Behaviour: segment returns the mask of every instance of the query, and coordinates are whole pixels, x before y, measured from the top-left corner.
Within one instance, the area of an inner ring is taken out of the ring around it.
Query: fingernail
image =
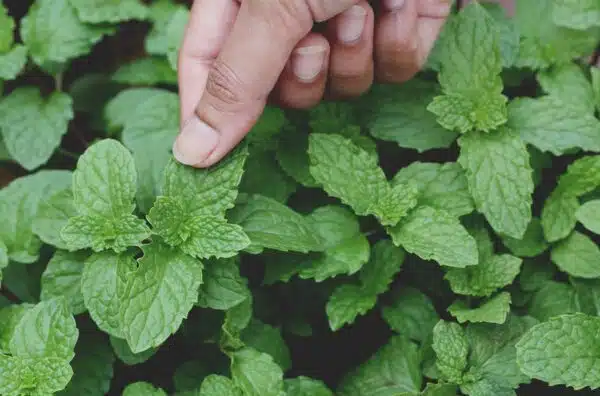
[[[299,80],[309,83],[315,80],[322,70],[325,59],[326,48],[319,46],[311,46],[300,48],[294,51],[294,55],[292,65],[293,72]]]
[[[340,41],[346,44],[352,44],[358,41],[362,35],[365,25],[367,12],[363,7],[355,5],[343,13],[340,17],[338,28],[338,37]]]
[[[392,10],[396,10],[400,9],[404,6],[405,2],[405,0],[384,0],[384,3],[387,9]]]
[[[214,150],[218,144],[219,140],[219,133],[195,116],[194,117],[187,121],[183,127],[181,132],[173,144],[173,153],[176,160],[185,165],[197,165],[202,163]]]

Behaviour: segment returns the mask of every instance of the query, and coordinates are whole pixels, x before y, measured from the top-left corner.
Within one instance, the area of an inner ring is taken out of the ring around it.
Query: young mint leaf
[[[583,278],[596,278],[600,277],[600,269],[598,265],[600,261],[600,249],[596,243],[590,238],[583,234],[575,231],[569,237],[562,241],[554,247],[551,252],[552,261],[563,271],[573,276]]]
[[[467,367],[467,361],[469,350],[468,340],[462,327],[456,323],[448,322],[442,320],[437,323],[433,330],[433,346],[436,356],[436,365],[442,376],[446,380],[452,383],[459,384],[463,383],[463,374]]]
[[[72,362],[74,373],[72,380],[65,389],[57,394],[57,396],[79,396],[84,394],[91,396],[103,396],[109,391],[113,377],[113,366],[115,358],[106,338],[92,333],[90,335],[82,334],[75,348],[76,355]]]
[[[574,161],[567,169],[566,173],[560,176],[558,185],[555,191],[564,194],[578,197],[591,192],[600,186],[600,155],[588,155],[580,158]]]
[[[30,171],[46,163],[60,144],[62,137],[66,133],[69,122],[74,116],[72,106],[72,100],[66,93],[54,92],[47,98],[43,98],[37,88],[31,87],[18,88],[0,102],[0,129],[8,151],[13,158],[26,169]],[[29,117],[30,114],[36,114],[36,117]]]
[[[72,177],[71,172],[66,171],[44,170],[31,175],[19,178],[0,190],[0,218],[4,221],[0,231],[0,238],[6,246],[10,260],[22,263],[33,263],[38,259],[41,243],[32,230],[32,224],[37,215],[40,204],[44,198],[64,189],[70,186]]]
[[[580,312],[581,310],[576,291],[571,285],[557,282],[549,280],[538,290],[534,294],[528,306],[529,315],[541,321],[546,321],[551,318],[560,315],[570,313]]]
[[[248,288],[246,279],[241,276],[239,270],[239,261],[234,258],[220,260],[209,260],[204,263],[205,267],[203,275],[203,282],[200,288],[199,296],[197,305],[204,308],[209,308],[219,310],[227,310],[239,304],[247,298],[250,292]]]
[[[165,33],[166,55],[173,70],[177,70],[177,62],[179,53],[179,49],[182,42],[185,31],[185,27],[187,26],[189,20],[190,12],[187,8],[183,7],[177,9],[172,15],[165,27]]]
[[[435,326],[440,319],[433,304],[429,298],[418,290],[410,287],[395,290],[392,303],[386,306],[382,310],[382,314],[383,318],[392,330],[412,340],[422,343],[429,338]]]
[[[465,170],[469,187],[478,211],[482,213],[496,232],[516,238],[521,238],[524,234],[531,219],[532,194],[534,189],[528,151],[525,144],[518,135],[508,128],[502,128],[487,134],[474,132],[461,138],[459,142],[461,153],[458,161]]]
[[[248,200],[234,208],[228,215],[231,222],[241,226],[251,242],[250,248],[262,250],[264,248],[285,251],[304,252],[321,251],[323,247],[311,222],[305,217],[286,206],[272,199],[258,195],[252,195]]]
[[[465,7],[456,17],[449,20],[442,39],[441,69],[438,77],[443,90],[443,95],[435,97],[427,109],[436,115],[440,124],[447,129],[464,133],[475,129],[481,131],[488,132],[507,122],[506,97],[502,94],[503,86],[500,76],[502,65],[498,36],[494,21],[483,7],[476,2]]]
[[[536,77],[539,83],[545,92],[563,101],[567,104],[577,108],[588,114],[593,114],[595,109],[594,100],[594,94],[590,83],[582,68],[574,63],[562,65],[549,70],[539,72]]]
[[[594,389],[600,387],[600,378],[594,365],[598,358],[598,352],[599,348],[597,335],[600,329],[600,318],[579,314],[564,315],[553,318],[546,322],[538,324],[530,329],[517,344],[517,362],[520,368],[526,375],[546,382],[551,386],[562,384],[578,390],[587,387]]]
[[[458,323],[471,322],[480,322],[501,324],[505,322],[510,311],[511,295],[507,292],[502,292],[484,301],[477,308],[470,308],[466,302],[462,300],[458,300],[456,301],[448,307],[448,312],[457,319]]]
[[[552,95],[548,95],[537,98],[519,98],[512,101],[509,106],[509,126],[520,134],[523,140],[542,151],[551,153],[555,155],[562,155],[571,150],[578,149],[595,152],[600,152],[600,121],[593,116],[589,111],[580,109],[581,104],[575,106],[562,99]],[[536,114],[536,117],[531,117],[531,114]]]
[[[253,319],[245,329],[241,333],[241,341],[247,346],[260,352],[269,354],[277,365],[285,372],[291,368],[292,364],[290,352],[282,336],[280,329],[271,326],[254,319]]]
[[[329,321],[330,328],[334,331],[338,330],[346,324],[350,324],[354,322],[357,316],[365,314],[375,306],[377,299],[377,295],[368,292],[358,285],[347,284],[337,287],[330,297],[326,307],[326,310]]]
[[[77,168],[73,175],[73,187],[74,205],[80,215],[69,219],[68,224],[61,230],[61,236],[71,251],[90,247],[96,252],[106,249],[112,249],[118,253],[124,251],[129,246],[139,245],[143,240],[149,237],[149,229],[142,220],[131,214],[135,207],[133,201],[137,187],[137,181],[135,165],[131,153],[117,141],[110,139],[105,139],[88,148],[78,161]],[[97,193],[105,190],[105,194]]]
[[[253,314],[253,298],[251,293],[248,297],[239,304],[226,311],[225,319],[221,327],[221,332],[220,347],[224,350],[238,350],[245,346],[241,339],[241,332],[250,324]]]
[[[447,163],[443,164],[423,162],[417,162],[412,163],[408,166],[401,169],[394,177],[392,181],[392,186],[401,183],[408,184],[412,182],[416,183],[419,192],[418,199],[419,206],[427,206],[444,210],[453,215],[458,217],[471,213],[474,209],[474,204],[467,183],[467,179],[463,170],[458,163]]]
[[[331,390],[321,381],[306,377],[300,376],[292,379],[286,379],[284,383],[286,394],[289,396],[334,396]]]
[[[37,359],[14,357],[9,357],[4,355],[0,355],[0,391],[3,395],[10,396],[20,396],[26,394],[51,395],[65,388],[73,376],[73,372],[71,367],[68,362],[58,358],[45,358]]]
[[[481,4],[493,19],[495,23],[494,26],[497,32],[499,42],[498,43],[503,67],[508,68],[512,67],[516,61],[519,54],[520,34],[513,18],[510,17],[507,13],[507,8],[497,3],[490,3],[486,2]]]
[[[35,305],[24,303],[20,304],[10,305],[1,309],[0,310],[0,351],[7,354],[10,353],[10,349],[9,345],[15,330],[18,324],[26,312]]]
[[[553,10],[552,19],[557,25],[579,30],[586,30],[590,28],[600,26],[600,4],[594,0],[559,0],[554,3]]]
[[[402,249],[397,247],[389,240],[381,240],[374,245],[371,252],[371,256],[367,264],[363,267],[359,273],[359,278],[365,291],[377,295],[386,292],[396,273],[400,271],[405,258],[405,253]]]
[[[157,352],[157,348],[151,348],[137,354],[132,352],[126,340],[110,336],[110,343],[115,354],[117,358],[125,364],[129,366],[140,364],[145,362],[151,358]]]
[[[521,257],[534,257],[543,253],[548,248],[548,244],[545,239],[542,226],[540,220],[534,217],[528,226],[525,233],[521,239],[517,239],[509,237],[502,238],[503,244],[515,255]]]
[[[112,80],[118,83],[139,86],[149,86],[163,84],[168,84],[173,85],[177,84],[177,73],[171,67],[167,59],[159,57],[150,57],[146,58],[140,58],[119,67],[112,76]]]
[[[417,345],[402,336],[395,336],[366,362],[346,375],[337,389],[337,396],[394,396],[402,392],[418,393],[422,385],[422,375],[420,371],[421,355]]]
[[[592,200],[585,203],[577,210],[576,215],[577,220],[582,224],[589,230],[596,234],[600,234],[600,200]]]
[[[35,63],[45,68],[54,64],[63,64],[80,56],[88,54],[93,46],[106,34],[112,32],[112,27],[101,25],[96,26],[84,24],[78,17],[75,10],[71,4],[72,0],[37,0],[29,10],[27,15],[21,21],[20,34]]]
[[[61,230],[68,222],[69,218],[77,216],[77,212],[74,206],[72,190],[68,188],[61,191],[56,192],[40,201],[39,207],[32,225],[32,230],[43,242],[60,249],[67,249],[67,245],[57,230]]]
[[[217,375],[208,375],[203,381],[198,393],[198,396],[242,396],[242,390],[235,385],[229,378]]]
[[[27,60],[27,48],[22,45],[15,45],[12,50],[5,53],[0,53],[0,80],[12,80],[16,78],[21,72],[24,68],[26,64]]]
[[[249,396],[281,396],[283,393],[283,373],[281,369],[268,354],[262,353],[250,348],[244,348],[231,354],[231,374],[235,385],[241,389],[244,395]]]
[[[576,226],[576,212],[580,206],[577,197],[566,194],[562,194],[558,191],[551,194],[549,198],[545,201],[541,217],[541,223],[545,237],[548,242],[555,242],[568,236]]]
[[[141,20],[146,19],[148,12],[146,7],[138,0],[70,0],[71,4],[76,9],[77,15],[81,21],[90,24],[115,23],[134,19]]]
[[[477,248],[475,241],[462,225],[459,220],[444,211],[425,206],[422,206],[413,211],[408,217],[395,227],[388,229],[388,233],[390,234],[395,245],[403,247],[406,251],[417,255],[425,260],[434,260],[443,266],[464,268],[468,266],[475,265],[479,263]]]
[[[145,38],[144,46],[147,53],[154,55],[167,55],[168,49],[168,35],[169,22],[177,12],[184,12],[188,9],[185,5],[172,2],[172,0],[159,0],[152,2],[149,6],[149,18],[153,23],[152,29]]]
[[[128,385],[123,391],[122,396],[167,396],[166,392],[160,388],[155,387],[151,384],[146,382],[136,382]]]
[[[122,129],[128,121],[136,116],[136,109],[147,100],[150,100],[154,95],[165,97],[165,90],[156,88],[141,87],[127,89],[120,92],[107,103],[103,110],[103,117],[110,132],[116,132]]]
[[[58,250],[51,258],[41,278],[41,292],[40,299],[43,301],[62,296],[66,299],[71,312],[75,315],[80,314],[86,311],[83,295],[81,289],[81,279],[85,261],[88,255],[84,252],[79,252],[71,253]]]
[[[198,261],[175,250],[159,242],[154,242],[143,247],[144,255],[139,261],[139,266],[127,279],[126,297],[120,301],[120,317],[123,328],[123,332],[133,352],[138,353],[159,345],[178,329],[181,323],[198,299],[198,289],[202,281],[202,264]]]
[[[400,86],[377,85],[361,100],[360,115],[362,121],[373,137],[383,140],[396,142],[400,147],[412,149],[422,152],[433,149],[449,147],[457,137],[457,133],[449,131],[438,124],[434,115],[427,110],[427,106],[440,91],[438,86],[431,82],[413,79]]]
[[[340,135],[328,134],[316,134],[312,133],[309,139],[310,172],[317,182],[322,185],[328,194],[339,199],[344,203],[350,206],[358,216],[375,215],[384,226],[392,226],[398,223],[416,204],[416,192],[413,185],[399,185],[392,187],[387,180],[375,157],[356,145],[350,140]]]
[[[270,151],[264,152],[260,152],[253,151],[246,164],[244,175],[240,184],[240,191],[249,195],[258,194],[277,200],[278,202],[285,203],[288,199],[297,189],[297,185],[295,181],[283,171]]]

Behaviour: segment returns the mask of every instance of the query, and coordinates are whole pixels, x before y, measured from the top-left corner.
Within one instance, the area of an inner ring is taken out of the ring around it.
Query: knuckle
[[[265,22],[272,26],[275,31],[280,31],[285,30],[291,36],[293,40],[298,41],[307,34],[309,33],[313,25],[313,20],[310,9],[304,0],[255,0],[251,3],[254,10]]]
[[[247,102],[245,85],[240,79],[232,68],[222,61],[218,59],[213,63],[206,85],[205,91],[213,100],[214,106],[223,111],[231,111]]]
[[[440,18],[444,18],[448,17],[451,11],[451,0],[421,0],[418,4],[418,14],[423,17]]]

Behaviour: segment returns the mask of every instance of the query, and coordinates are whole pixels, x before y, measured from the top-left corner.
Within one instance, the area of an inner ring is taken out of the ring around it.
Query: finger
[[[317,104],[322,98],[325,90],[327,79],[327,72],[330,55],[329,43],[325,37],[319,34],[311,33],[301,40],[292,53],[291,57],[276,86],[274,95],[277,103],[285,107],[295,108],[299,109],[312,107]]]
[[[376,22],[375,35],[375,51],[376,73],[378,80],[385,82],[398,83],[410,79],[419,69],[418,55],[417,12],[417,0],[389,0],[384,2],[386,9]]]
[[[329,89],[330,96],[334,98],[344,98],[357,96],[368,90],[372,83],[374,70],[373,51],[374,17],[373,8],[364,0],[337,16],[328,25],[328,35],[332,43],[330,64]]]
[[[222,46],[231,28],[239,7],[234,0],[222,0],[217,2],[209,0],[196,0],[192,6],[189,20],[184,37],[179,56],[178,72],[179,82],[181,122],[184,122],[191,117],[204,89],[211,65]]]
[[[311,31],[313,20],[332,17],[355,3],[359,0],[281,1],[243,0],[237,18],[228,38],[211,68],[204,92],[195,112],[197,117],[193,117],[186,123],[174,145],[174,153],[180,162],[197,167],[208,167],[220,160],[244,137],[254,124],[264,108],[268,95],[272,91],[296,44]]]
[[[451,11],[451,6],[449,2],[444,0],[423,0],[419,3],[418,10],[417,30],[418,40],[418,69],[422,68],[426,62],[429,55]]]

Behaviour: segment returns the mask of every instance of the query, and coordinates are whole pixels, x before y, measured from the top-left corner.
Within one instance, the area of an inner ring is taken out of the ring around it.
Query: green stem
[[[64,149],[60,148],[59,149],[59,153],[60,153],[65,156],[76,160],[79,158],[79,155],[76,154]]]
[[[55,87],[58,92],[62,92],[63,86],[63,78],[64,76],[62,72],[58,73],[54,76],[55,83]]]

